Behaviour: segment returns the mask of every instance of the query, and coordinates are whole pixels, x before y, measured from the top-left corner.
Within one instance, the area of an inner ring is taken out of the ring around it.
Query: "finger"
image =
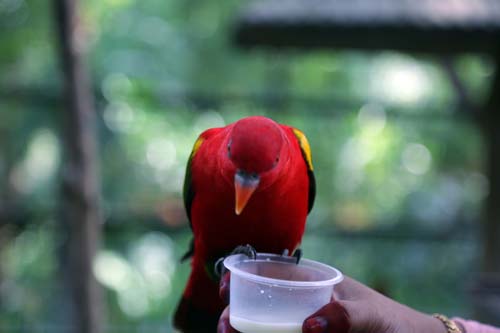
[[[319,310],[310,316],[303,322],[302,333],[346,333],[350,332],[351,326],[349,313],[348,312],[341,303],[333,301],[324,306]]]
[[[219,285],[219,296],[225,304],[229,304],[230,286],[230,272],[227,272],[221,277]]]
[[[229,307],[226,307],[220,317],[219,320],[217,328],[217,333],[239,333],[238,331],[231,327],[229,320]]]

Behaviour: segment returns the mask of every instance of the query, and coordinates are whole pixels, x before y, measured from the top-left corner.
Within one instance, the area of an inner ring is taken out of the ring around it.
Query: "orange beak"
[[[260,181],[260,177],[256,174],[250,174],[245,172],[241,170],[237,170],[234,178],[235,190],[235,211],[236,215],[240,215],[243,210],[247,204],[250,198],[258,186]]]

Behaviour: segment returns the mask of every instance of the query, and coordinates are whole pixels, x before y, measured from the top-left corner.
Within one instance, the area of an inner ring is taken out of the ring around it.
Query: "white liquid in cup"
[[[263,321],[251,320],[236,316],[230,315],[230,323],[232,327],[239,331],[243,333],[302,333],[302,323],[293,322],[285,323],[275,323],[268,321]]]

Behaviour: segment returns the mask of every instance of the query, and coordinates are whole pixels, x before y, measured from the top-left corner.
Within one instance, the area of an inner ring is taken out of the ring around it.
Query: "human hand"
[[[431,316],[417,311],[386,297],[372,289],[346,276],[344,281],[336,286],[331,302],[307,318],[303,324],[303,333],[328,333],[332,332],[339,333],[416,333],[422,332],[431,333],[447,333],[446,329],[442,322]]]
[[[303,333],[406,333],[446,333],[446,328],[438,319],[417,311],[384,296],[364,285],[346,276],[344,281],[336,286],[332,301],[304,320],[302,329]],[[218,326],[218,333],[238,333],[229,323],[229,307],[226,307],[220,318]],[[220,294],[223,300],[228,301],[230,277],[228,272],[221,280]]]
[[[229,306],[226,306],[221,315],[218,324],[217,329],[217,333],[240,333],[233,328],[230,324],[229,319]],[[230,272],[226,272],[221,278],[219,286],[219,295],[222,300],[227,304],[229,304],[230,279]]]

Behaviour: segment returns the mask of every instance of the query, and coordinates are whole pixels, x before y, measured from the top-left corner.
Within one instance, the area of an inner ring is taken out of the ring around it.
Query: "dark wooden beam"
[[[451,54],[476,52],[489,54],[496,52],[495,43],[499,37],[498,32],[480,31],[473,30],[469,31],[438,30],[431,33],[423,29],[416,29],[409,27],[401,27],[388,25],[384,26],[332,26],[306,22],[298,22],[289,25],[274,22],[257,24],[243,21],[236,28],[235,40],[237,45],[248,48],[294,49],[306,50],[325,49],[348,49],[368,51],[391,50],[414,53],[435,54]]]
[[[235,23],[235,42],[242,47],[295,48],[303,50],[314,49],[327,49],[394,50],[419,53],[448,54],[467,52],[493,53],[497,50],[500,33],[500,8],[496,1],[486,0],[471,1],[465,0],[442,0],[438,1],[424,0],[418,2],[406,0],[382,0],[378,1],[362,0],[355,1],[343,0],[332,1],[316,0],[263,0],[252,2],[245,7]]]
[[[62,271],[71,292],[71,325],[74,333],[98,333],[103,331],[103,312],[102,291],[93,274],[93,260],[100,243],[101,221],[99,205],[100,189],[97,166],[96,114],[94,108],[94,102],[88,74],[84,61],[84,37],[78,13],[79,0],[54,0],[58,36],[63,77],[65,107],[61,115],[63,130],[63,140],[64,147],[61,195],[61,219],[67,233],[63,250],[64,256]]]

